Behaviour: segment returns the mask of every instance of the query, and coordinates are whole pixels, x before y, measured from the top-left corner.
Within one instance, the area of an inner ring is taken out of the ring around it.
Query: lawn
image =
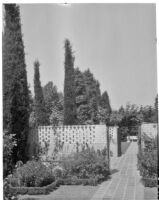
[[[121,142],[121,150],[122,154],[124,154],[128,148],[130,144],[130,142]]]
[[[31,195],[27,195],[19,196],[19,199],[22,200],[28,199],[29,200],[33,199],[48,200],[90,200],[99,187],[100,186],[60,186],[58,189],[52,192],[48,195],[37,195],[35,196]]]

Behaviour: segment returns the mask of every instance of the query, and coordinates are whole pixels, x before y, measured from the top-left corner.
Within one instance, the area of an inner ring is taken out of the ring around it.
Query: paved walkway
[[[109,181],[103,182],[97,191],[94,195],[91,200],[146,200],[157,200],[157,188],[154,192],[154,188],[153,187],[153,192],[147,192],[148,196],[149,194],[151,198],[145,197],[144,192],[145,194],[145,189],[141,182],[141,178],[137,169],[137,154],[136,156],[138,149],[137,144],[136,142],[132,142],[129,147],[125,154],[119,158],[118,158],[112,162],[111,166],[112,172],[112,177]]]

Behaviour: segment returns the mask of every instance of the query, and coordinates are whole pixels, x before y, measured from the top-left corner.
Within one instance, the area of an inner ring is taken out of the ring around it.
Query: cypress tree
[[[47,113],[45,105],[43,93],[41,85],[40,78],[39,67],[40,65],[39,61],[35,61],[34,64],[34,94],[35,92],[34,106],[36,126],[48,125],[49,122]]]
[[[74,57],[72,52],[72,48],[69,40],[67,38],[65,41],[65,62],[64,64],[65,68],[65,72],[64,89],[64,125],[71,125],[76,124],[76,110],[75,95],[75,91],[74,74]]]
[[[101,103],[100,103],[102,108],[107,109],[107,112],[110,113],[111,113],[112,110],[110,104],[108,93],[106,91],[102,94],[101,99]]]
[[[90,116],[90,122],[88,123],[94,124],[98,124],[99,122],[98,115],[97,117],[98,110],[98,106],[99,102],[100,94],[99,82],[95,79],[93,75],[90,71],[89,69],[87,70],[83,73],[84,77],[84,81],[86,86],[86,92],[87,100],[89,108],[88,112]]]
[[[17,146],[13,150],[13,163],[21,159],[24,163],[28,159],[27,155],[26,150],[27,139],[29,131],[29,98],[27,80],[27,76],[25,60],[24,46],[22,36],[19,7],[15,4],[4,4],[4,24],[2,56],[3,56],[3,126],[4,130],[7,130],[9,134],[15,134],[15,138],[17,142]]]

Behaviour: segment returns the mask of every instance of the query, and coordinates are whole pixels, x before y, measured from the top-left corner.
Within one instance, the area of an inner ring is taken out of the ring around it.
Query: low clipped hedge
[[[142,178],[143,182],[145,187],[157,187],[158,183],[157,182],[157,177],[155,178]]]
[[[9,193],[13,195],[19,195],[17,194],[25,195],[23,194],[33,195],[48,194],[50,194],[48,193],[54,190],[60,186],[61,180],[56,180],[56,181],[46,186],[40,187],[14,187],[10,185],[9,186]]]
[[[9,186],[9,193],[12,195],[20,195],[18,194],[25,195],[25,194],[32,195],[37,195],[44,194],[44,195],[48,194],[52,191],[56,189],[61,185],[88,185],[95,186],[102,181],[104,180],[98,176],[87,179],[80,179],[75,176],[71,177],[70,177],[63,179],[62,178],[57,180],[54,182],[46,186],[40,187],[14,187],[10,185]]]

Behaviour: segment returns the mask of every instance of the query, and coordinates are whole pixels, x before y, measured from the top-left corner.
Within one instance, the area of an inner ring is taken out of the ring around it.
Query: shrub
[[[143,178],[143,183],[144,181],[145,186],[152,187],[157,186],[157,152],[157,147],[156,140],[155,140],[151,138],[146,137],[145,136],[144,141],[145,146],[143,151],[139,152],[138,157],[138,168],[140,172],[140,174]]]
[[[17,200],[17,198],[18,200],[17,195],[12,195],[14,194],[10,193],[9,188],[9,183],[7,178],[5,178],[3,182],[3,199],[6,200],[12,200],[10,199]]]
[[[106,160],[105,161],[105,157],[101,152],[101,155],[98,151],[98,154],[94,149],[86,148],[88,149],[83,149],[81,152],[75,153],[66,157],[64,157],[61,159],[61,163],[63,167],[67,173],[66,177],[76,177],[79,179],[88,179],[96,176],[97,175],[101,175],[99,176],[103,178],[101,179],[105,179],[108,177],[109,173],[108,164]]]
[[[14,173],[10,183],[13,185],[11,186],[18,186],[16,185],[23,186],[32,187],[43,186],[47,185],[53,182],[55,179],[51,170],[39,161],[28,161],[27,163],[20,167],[16,169],[16,170]],[[14,180],[18,180],[18,183],[14,183]]]
[[[138,167],[140,171],[140,175],[144,178],[143,179],[145,186],[147,186],[152,187],[157,185],[157,150],[154,151],[146,152],[141,153],[143,154],[138,155]]]
[[[78,177],[77,176],[73,176],[71,179],[71,183],[74,185],[79,185],[77,184],[81,182],[78,181]]]
[[[64,175],[65,173],[63,168],[58,166],[57,166],[53,168],[52,171],[55,178],[56,179],[64,177]]]
[[[3,175],[4,179],[10,172],[11,174],[12,168],[13,170],[12,155],[13,149],[17,144],[17,143],[14,137],[16,135],[12,134],[8,134],[8,132],[6,131],[4,131],[3,136]]]

